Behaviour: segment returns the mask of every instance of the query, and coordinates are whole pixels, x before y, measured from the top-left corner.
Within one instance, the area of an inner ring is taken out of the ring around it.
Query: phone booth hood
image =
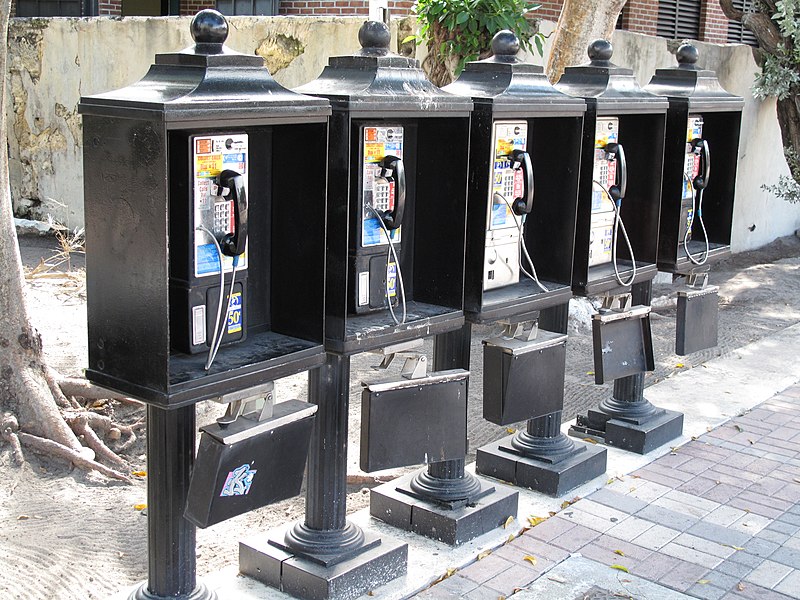
[[[388,117],[417,116],[467,116],[472,109],[472,103],[469,99],[444,92],[428,80],[416,59],[404,57],[390,52],[390,33],[383,23],[368,20],[362,25],[358,35],[362,49],[354,54],[330,58],[329,63],[318,78],[295,89],[300,93],[330,98],[335,109],[349,110],[353,117],[383,115]]]
[[[581,98],[570,96],[558,90],[549,82],[541,66],[523,62],[516,56],[520,49],[518,38],[511,32],[506,30],[495,35],[492,41],[492,56],[484,60],[468,62],[458,79],[442,89],[448,92],[472,98],[475,103],[490,103],[497,117],[502,117],[505,112],[524,112],[536,116],[540,115],[579,116],[585,112],[586,104]]]
[[[594,104],[598,112],[618,114],[633,113],[653,113],[666,112],[668,105],[665,99],[642,89],[634,77],[632,69],[620,67],[611,62],[613,51],[611,44],[604,40],[595,40],[588,48],[589,63],[578,66],[567,67],[561,78],[555,86],[557,90],[567,94],[585,99],[590,110]]]
[[[192,20],[191,33],[196,44],[176,53],[157,54],[153,65],[141,80],[129,86],[105,93],[82,97],[79,104],[79,113],[89,115],[151,119],[180,123],[180,127],[188,126],[186,122],[196,121],[205,126],[214,126],[222,119],[227,126],[233,120],[244,126],[251,121],[273,122],[285,119],[298,120],[304,117],[322,119],[330,114],[330,105],[326,100],[304,96],[285,88],[275,81],[266,67],[262,57],[235,52],[224,45],[228,32],[228,25],[224,18],[214,11],[202,11]]]
[[[742,111],[744,104],[744,99],[728,92],[721,85],[714,71],[703,69],[696,64],[698,59],[698,51],[693,45],[683,44],[677,49],[676,56],[679,66],[659,69],[658,68],[648,84],[644,89],[653,94],[666,97],[672,101],[685,99],[688,103],[690,110],[705,111]]]

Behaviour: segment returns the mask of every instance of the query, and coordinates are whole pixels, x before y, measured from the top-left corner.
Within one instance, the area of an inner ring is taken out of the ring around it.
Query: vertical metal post
[[[424,497],[445,502],[471,498],[481,491],[481,486],[476,477],[465,471],[465,457],[446,461],[430,463],[426,472],[419,473],[411,483],[411,489]],[[470,358],[471,324],[465,323],[461,329],[434,336],[433,365],[434,370],[443,370],[456,368],[469,369]]]
[[[306,513],[304,523],[298,523],[287,531],[285,541],[288,547],[299,553],[315,555],[345,555],[358,550],[364,543],[364,534],[360,527],[346,521],[348,418],[350,370],[350,357],[327,353],[325,366],[309,372],[309,400],[318,406],[309,449],[307,472]]]
[[[633,375],[614,380],[612,397],[602,400],[599,406],[600,410],[614,418],[627,418],[640,419],[647,418],[661,411],[644,398],[644,371]],[[652,296],[652,280],[635,284],[631,287],[631,300],[633,305],[650,305]]]
[[[147,479],[148,573],[148,582],[142,585],[130,598],[137,600],[153,600],[162,598],[195,600],[216,598],[215,594],[203,586],[196,585],[196,527],[183,517],[195,452],[196,422],[194,405],[168,410],[152,405],[147,405],[147,455],[148,475]]]
[[[515,434],[511,442],[512,446],[526,456],[535,457],[539,459],[551,459],[555,461],[571,454],[575,449],[575,442],[561,432],[560,428],[563,410],[527,420],[526,431]],[[569,303],[565,303],[541,310],[539,318],[539,324],[540,328],[557,333],[567,334],[569,307]]]

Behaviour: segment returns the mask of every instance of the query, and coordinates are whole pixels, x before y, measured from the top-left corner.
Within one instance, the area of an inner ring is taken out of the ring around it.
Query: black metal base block
[[[510,515],[516,517],[518,508],[518,492],[499,488],[479,479],[481,486],[480,499],[473,504],[454,509],[448,509],[443,505],[415,498],[409,484],[418,473],[412,473],[372,489],[370,496],[370,515],[395,527],[421,535],[451,545],[459,545],[503,525]]]
[[[292,596],[306,600],[347,600],[358,597],[407,573],[408,544],[387,538],[379,538],[376,534],[364,531],[366,551],[327,567],[317,562],[293,554],[273,544],[271,540],[282,546],[287,527],[285,526],[239,543],[239,569],[241,573]]]
[[[569,430],[569,435],[580,438],[590,438],[614,447],[640,454],[644,454],[677,438],[682,434],[684,413],[661,409],[651,418],[638,422],[609,418],[607,414],[600,411],[590,409],[586,416],[579,415],[576,422]]]
[[[488,476],[547,495],[557,497],[603,474],[607,466],[607,452],[605,448],[588,443],[577,443],[573,452],[561,460],[554,462],[545,458],[541,460],[524,456],[509,450],[514,435],[498,440],[477,449],[476,470],[479,474]]]

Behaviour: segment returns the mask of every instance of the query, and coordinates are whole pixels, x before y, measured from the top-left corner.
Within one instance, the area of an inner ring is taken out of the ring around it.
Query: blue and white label
[[[246,463],[235,469],[229,473],[220,493],[220,497],[246,496],[249,492],[254,478],[258,470],[251,469],[249,464]]]
[[[397,295],[397,265],[393,262],[389,262],[387,265],[387,274],[386,287],[387,297],[391,298]]]
[[[242,292],[235,292],[230,296],[227,317],[227,333],[232,334],[237,333],[242,331]]]

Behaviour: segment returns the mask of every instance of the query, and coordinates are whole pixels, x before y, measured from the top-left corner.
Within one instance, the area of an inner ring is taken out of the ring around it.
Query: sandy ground
[[[76,471],[68,472],[65,466],[28,454],[29,463],[22,468],[12,468],[7,448],[0,448],[0,563],[0,598],[104,598],[147,577],[146,511],[135,507],[146,502],[146,481],[140,480],[130,487]],[[653,335],[657,369],[646,377],[650,384],[800,321],[800,239],[785,237],[760,250],[735,255],[713,268],[711,282],[720,287],[720,345],[714,349],[684,357],[674,355],[675,310],[673,284],[659,283],[654,286]],[[33,321],[43,336],[46,354],[52,365],[66,375],[80,375],[86,364],[85,295],[82,254],[72,254],[70,262],[30,277],[26,297]],[[237,539],[303,517],[303,500],[301,496],[198,532],[198,575],[202,575],[237,561]],[[610,394],[607,386],[594,386],[590,334],[585,320],[573,319],[568,347],[564,419],[570,419]],[[480,340],[493,332],[483,327],[474,329],[469,425],[471,450],[507,432],[481,419],[481,365]],[[378,358],[371,355],[354,356],[351,383],[351,450],[358,448],[360,380],[370,376]],[[25,236],[21,243],[24,263],[29,272],[42,260],[53,257],[54,239]],[[300,375],[278,382],[278,399],[305,396],[305,375]],[[366,488],[354,484],[348,497],[349,512],[367,506]],[[125,455],[135,467],[145,468],[144,437]],[[114,406],[115,416],[126,423],[142,418],[143,410]],[[220,406],[206,403],[198,408],[200,424],[221,414]],[[357,474],[357,457],[350,454],[351,473]]]

